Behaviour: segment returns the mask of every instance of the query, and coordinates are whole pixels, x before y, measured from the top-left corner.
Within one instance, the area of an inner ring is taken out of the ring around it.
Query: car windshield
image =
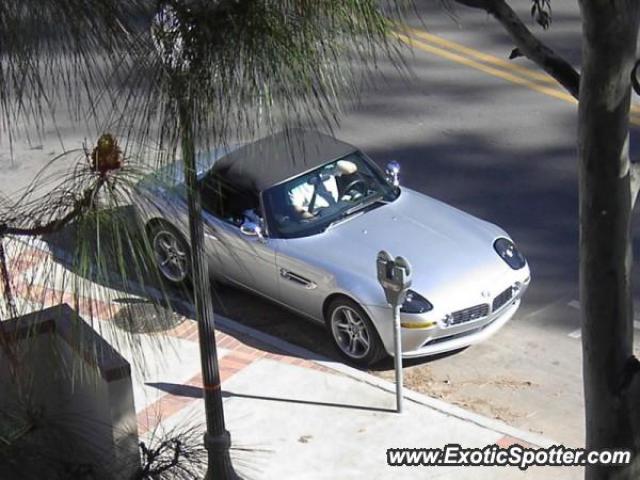
[[[394,200],[399,194],[399,189],[388,182],[377,166],[360,152],[354,152],[344,157],[326,164],[319,168],[266,190],[263,194],[264,205],[271,234],[283,238],[293,238],[313,235],[324,231],[331,226],[358,213]]]

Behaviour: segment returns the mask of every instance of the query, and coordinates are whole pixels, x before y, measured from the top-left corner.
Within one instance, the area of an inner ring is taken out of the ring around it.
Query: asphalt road
[[[334,133],[338,137],[361,146],[381,166],[393,158],[402,164],[401,183],[497,224],[509,232],[527,256],[532,270],[532,283],[519,312],[511,323],[487,342],[452,355],[409,363],[405,378],[409,387],[573,446],[583,444],[583,419],[578,291],[578,228],[576,150],[576,105],[542,78],[510,65],[536,69],[522,58],[503,66],[513,46],[496,22],[481,12],[456,7],[455,17],[441,9],[437,2],[420,2],[421,20],[410,18],[411,26],[438,36],[428,37],[411,34],[421,44],[405,50],[411,75],[402,74],[387,62],[381,62],[374,88],[363,89],[359,103],[349,108]],[[216,308],[225,315],[334,358],[340,358],[322,329],[256,297],[226,287],[216,291]],[[19,141],[12,161],[5,143],[0,145],[0,191],[7,194],[28,181],[43,161],[61,149],[54,135],[38,142]],[[555,50],[580,65],[580,24],[576,2],[554,2],[554,23],[548,32],[532,26]],[[78,146],[85,133],[70,128],[62,133],[68,146]],[[376,373],[388,378],[393,374],[390,362],[379,366]],[[528,2],[513,2],[529,24]],[[449,42],[461,43],[467,50]]]
[[[411,26],[436,35],[447,42],[426,41],[415,32],[410,35],[420,43],[407,51],[411,73],[409,77],[398,73],[392,65],[382,63],[376,89],[364,92],[358,104],[344,116],[335,135],[360,146],[381,165],[394,158],[402,164],[401,183],[506,228],[527,256],[532,270],[532,285],[516,318],[489,341],[449,356],[409,363],[404,380],[412,388],[575,447],[584,443],[578,289],[578,207],[576,159],[576,106],[569,96],[532,73],[518,71],[517,65],[540,72],[524,58],[503,66],[514,45],[491,18],[477,11],[458,7],[454,18],[429,2],[421,6],[421,20],[411,19]],[[224,292],[222,308],[225,313],[311,349],[338,358],[323,331],[278,308],[260,302],[249,307],[249,296]],[[531,25],[553,48],[579,67],[580,59],[580,25],[577,6],[574,2],[554,2],[554,24],[548,32]],[[376,373],[387,378],[394,377],[391,362],[378,366]],[[530,24],[527,2],[514,2]],[[473,50],[460,49],[456,43]]]
[[[517,67],[537,68],[522,58],[502,66],[514,46],[494,20],[477,11],[457,7],[455,21],[435,7],[421,9],[423,24],[412,20],[411,25],[437,35],[443,42],[412,32],[415,43],[411,65],[415,78],[408,84],[389,73],[386,85],[363,99],[363,107],[349,115],[338,135],[362,145],[381,165],[392,157],[402,163],[402,183],[506,228],[527,256],[532,270],[532,285],[516,318],[489,341],[451,356],[412,364],[405,377],[410,387],[574,446],[582,445],[584,439],[578,289],[578,207],[576,159],[576,105],[570,98],[532,73],[521,73]],[[577,2],[554,2],[554,23],[548,32],[532,26],[551,46],[577,66],[580,62],[580,26]],[[512,2],[529,24],[528,2]],[[633,131],[632,152],[638,152]],[[389,378],[394,372],[387,370],[380,373]],[[472,50],[467,51],[450,42],[456,42]]]

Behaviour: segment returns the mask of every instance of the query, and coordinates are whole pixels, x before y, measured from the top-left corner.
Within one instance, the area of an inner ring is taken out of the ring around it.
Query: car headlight
[[[522,268],[526,265],[526,261],[523,255],[519,251],[512,241],[505,238],[499,238],[494,243],[494,248],[497,253],[512,269],[517,270]]]
[[[419,294],[412,290],[408,290],[403,304],[399,311],[405,313],[418,314],[427,312],[433,309],[433,307],[431,303]]]

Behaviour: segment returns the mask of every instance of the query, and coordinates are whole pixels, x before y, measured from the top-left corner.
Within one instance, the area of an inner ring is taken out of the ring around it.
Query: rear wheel
[[[369,366],[379,361],[387,355],[377,331],[365,311],[356,303],[349,299],[342,297],[332,301],[327,311],[327,325],[333,340],[341,354],[345,356],[349,361],[360,366]]]
[[[157,268],[165,279],[174,284],[183,284],[189,281],[191,273],[191,263],[189,251],[189,245],[180,232],[176,228],[165,222],[158,222],[148,226],[147,230]]]

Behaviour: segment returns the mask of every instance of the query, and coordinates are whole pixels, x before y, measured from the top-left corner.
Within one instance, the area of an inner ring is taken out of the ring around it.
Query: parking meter
[[[387,251],[379,251],[377,258],[377,267],[378,279],[384,291],[388,303],[392,306],[402,305],[405,299],[407,291],[411,285],[411,268],[407,260],[400,256],[394,259]]]
[[[405,300],[407,291],[411,285],[411,268],[409,262],[404,258],[399,256],[394,259],[387,251],[380,251],[377,256],[376,262],[378,279],[385,293],[387,302],[392,306],[393,312],[394,334],[394,355],[396,378],[396,390],[397,412],[402,414],[403,406],[403,382],[401,338],[400,309]]]

